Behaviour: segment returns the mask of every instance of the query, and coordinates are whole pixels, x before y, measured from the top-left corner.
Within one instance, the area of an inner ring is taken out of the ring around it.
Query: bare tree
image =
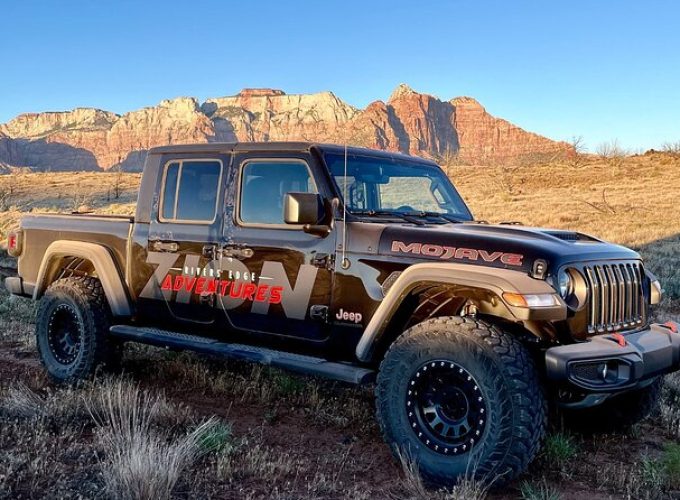
[[[628,152],[620,146],[619,141],[615,139],[610,141],[601,143],[597,148],[597,153],[600,158],[604,160],[610,165],[616,167],[620,167],[623,163],[623,161]]]
[[[494,169],[494,183],[497,187],[499,191],[503,193],[505,197],[513,197],[522,193],[521,186],[524,180],[519,174],[521,166],[517,165],[513,166],[505,165],[497,165]]]
[[[679,141],[671,142],[665,142],[662,146],[662,151],[669,154],[673,156],[680,156],[680,139]]]
[[[587,158],[585,154],[586,150],[586,145],[583,136],[573,136],[569,142],[571,149],[567,155],[567,160],[568,164],[574,168],[578,168],[583,166],[587,162]]]
[[[115,174],[113,186],[113,193],[114,199],[118,200],[122,194],[123,174],[122,164],[118,163],[114,168],[115,170]]]
[[[67,198],[69,208],[72,213],[88,213],[92,211],[90,204],[93,200],[94,196],[92,192],[86,193],[78,190]]]
[[[18,171],[13,169],[6,175],[2,176],[2,183],[0,183],[0,211],[8,211],[13,204],[18,187],[17,188],[18,178]]]
[[[114,173],[114,180],[112,186],[111,186],[113,197],[116,201],[119,199],[122,193],[123,187],[123,167],[122,156],[119,156],[116,163],[113,166],[110,171]],[[109,194],[109,199],[111,197]]]

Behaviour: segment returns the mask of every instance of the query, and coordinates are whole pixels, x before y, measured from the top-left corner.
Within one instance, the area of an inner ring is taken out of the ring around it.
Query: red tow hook
[[[673,333],[678,333],[678,324],[674,322],[670,321],[669,321],[661,325],[667,328]]]
[[[628,344],[625,338],[622,334],[618,333],[614,333],[610,335],[613,341],[614,340],[618,343],[620,347],[624,347]]]

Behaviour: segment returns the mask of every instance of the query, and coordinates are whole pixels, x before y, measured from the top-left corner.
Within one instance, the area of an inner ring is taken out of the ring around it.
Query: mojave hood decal
[[[524,257],[522,254],[497,251],[489,251],[481,249],[448,246],[417,242],[407,243],[397,240],[393,240],[391,246],[391,251],[394,253],[414,254],[426,257],[435,257],[444,260],[465,260],[475,262],[492,263],[497,262],[510,266],[522,266]]]

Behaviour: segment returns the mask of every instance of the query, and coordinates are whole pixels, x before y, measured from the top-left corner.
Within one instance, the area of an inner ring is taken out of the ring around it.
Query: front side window
[[[444,214],[459,220],[472,220],[472,216],[464,202],[442,170],[436,166],[406,159],[348,154],[346,164],[344,154],[326,153],[324,159],[337,185],[341,196],[345,197],[345,204],[349,212],[357,214],[372,213],[415,214],[421,213]]]
[[[302,161],[268,160],[262,161],[258,160],[245,163],[242,169],[241,179],[240,204],[239,218],[242,223],[249,224],[269,224],[280,225],[285,224],[283,215],[285,195],[290,192],[302,192],[317,193],[316,187],[307,165]]]
[[[184,160],[170,163],[166,167],[161,206],[161,221],[171,221],[209,223],[215,219],[218,190],[221,171],[221,162],[217,160]]]

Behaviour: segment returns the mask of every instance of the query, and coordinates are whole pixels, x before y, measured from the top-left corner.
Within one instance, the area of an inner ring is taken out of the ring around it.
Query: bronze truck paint
[[[9,292],[49,303],[49,287],[74,277],[100,283],[114,320],[107,334],[124,340],[247,359],[359,384],[371,379],[382,364],[389,371],[390,347],[419,324],[435,325],[438,318],[451,318],[451,326],[474,323],[477,331],[501,332],[532,354],[544,382],[561,395],[558,404],[582,409],[605,403],[610,395],[648,388],[658,375],[677,370],[680,363],[680,337],[675,327],[649,324],[649,304],[660,297],[654,280],[635,251],[578,233],[505,224],[477,224],[439,167],[431,161],[388,152],[304,142],[270,143],[214,143],[160,147],[150,150],[143,173],[135,217],[35,214],[23,216],[12,246],[18,255],[18,275],[5,280]],[[422,444],[438,454],[466,454],[475,444],[468,431],[483,437],[495,426],[450,423],[440,426],[446,415],[429,416],[436,406],[466,419],[487,411],[481,399],[470,414],[451,407],[454,402],[413,395],[402,403],[424,407],[422,415],[406,413]],[[324,216],[309,224],[242,222],[240,205],[251,182],[270,191],[250,217],[270,209],[272,203],[285,202],[284,194],[302,191],[294,213],[311,200]],[[456,387],[458,402],[477,396],[479,372],[443,356],[415,365],[411,373],[399,373],[397,379],[430,389],[446,378]],[[392,178],[386,171],[430,179],[431,204],[441,204],[441,212],[410,206],[382,209],[375,205]],[[257,175],[265,165],[278,165],[295,173],[275,184],[270,180],[284,170]],[[215,183],[202,185],[196,165],[210,165]],[[180,200],[184,181],[199,196],[185,207]],[[559,279],[566,272],[573,278],[569,295],[560,296]],[[339,175],[344,158],[350,158],[353,170],[346,176]],[[434,465],[423,464],[424,471],[437,481]],[[162,217],[163,207],[172,207],[171,217]],[[379,390],[392,382],[379,378]],[[181,218],[185,208],[192,217]]]

